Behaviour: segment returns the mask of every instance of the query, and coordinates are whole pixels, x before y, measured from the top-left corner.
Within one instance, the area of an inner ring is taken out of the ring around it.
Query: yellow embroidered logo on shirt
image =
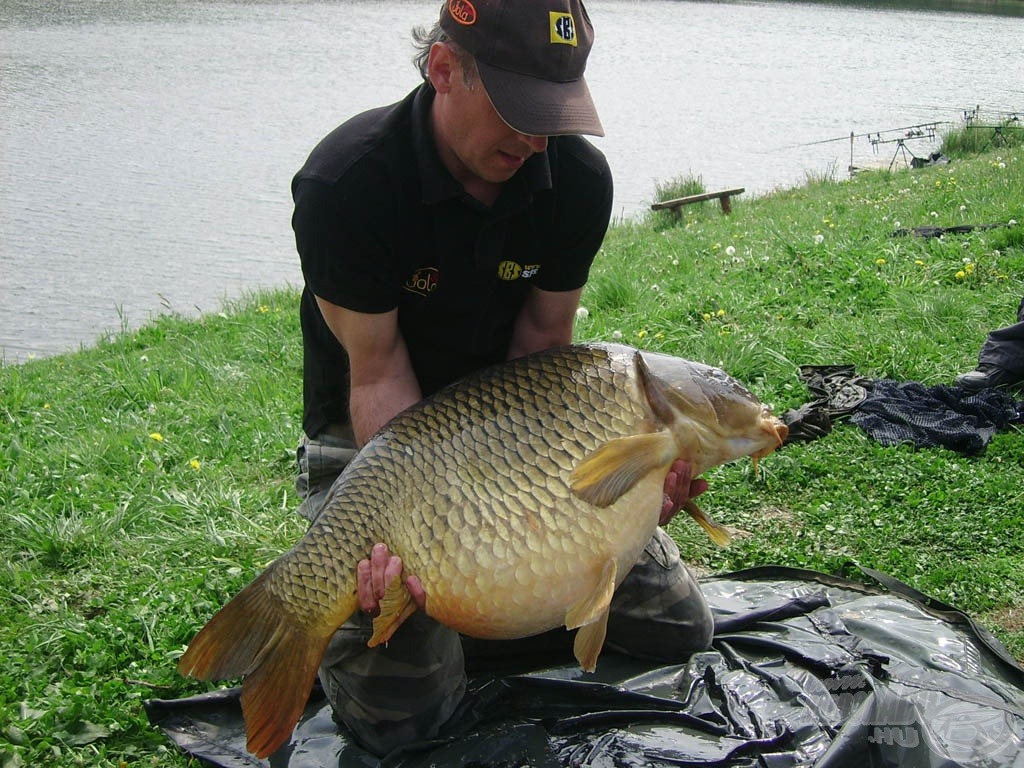
[[[568,44],[575,47],[578,45],[574,22],[572,14],[563,12],[549,11],[550,29],[550,43]]]
[[[513,281],[519,279],[529,279],[535,276],[539,272],[540,266],[539,264],[520,265],[519,263],[509,260],[504,260],[498,264],[497,271],[498,278],[505,281]]]

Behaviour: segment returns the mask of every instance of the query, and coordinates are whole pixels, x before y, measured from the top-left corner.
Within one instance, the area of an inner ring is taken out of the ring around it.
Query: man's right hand
[[[378,543],[372,549],[370,558],[362,560],[357,564],[357,597],[359,609],[369,616],[377,616],[380,612],[380,601],[384,596],[388,585],[396,578],[402,578],[403,563],[398,556],[391,554],[385,543]],[[425,610],[426,596],[418,577],[410,576],[405,581],[405,585],[413,600],[420,610]]]

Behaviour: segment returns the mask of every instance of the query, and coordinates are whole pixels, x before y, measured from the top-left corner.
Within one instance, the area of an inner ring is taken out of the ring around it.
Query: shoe
[[[968,391],[978,391],[988,388],[1006,388],[1024,384],[1024,372],[1017,372],[989,364],[979,364],[977,369],[961,375],[957,377],[956,383]]]

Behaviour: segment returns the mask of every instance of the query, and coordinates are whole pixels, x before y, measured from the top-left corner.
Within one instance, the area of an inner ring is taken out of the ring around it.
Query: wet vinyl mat
[[[179,700],[146,702],[148,717],[181,749],[211,765],[226,768],[265,766],[286,768],[433,767],[593,766],[597,768],[659,766],[868,768],[872,766],[1024,768],[1024,671],[995,639],[963,614],[877,572],[863,571],[871,585],[798,569],[764,567],[703,580],[702,588],[715,616],[716,630],[712,648],[673,665],[654,664],[609,653],[601,656],[596,674],[583,674],[574,663],[510,675],[482,674],[471,678],[466,697],[439,737],[378,758],[361,749],[334,723],[329,706],[316,688],[290,741],[265,761],[247,753],[237,688]]]

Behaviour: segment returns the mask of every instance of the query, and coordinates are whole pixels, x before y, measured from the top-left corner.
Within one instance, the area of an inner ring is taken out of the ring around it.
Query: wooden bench
[[[686,205],[717,198],[720,202],[723,213],[727,215],[731,212],[730,197],[744,192],[745,188],[734,188],[730,189],[692,195],[654,203],[650,206],[652,210],[663,210],[668,209],[679,214],[679,208]]]

